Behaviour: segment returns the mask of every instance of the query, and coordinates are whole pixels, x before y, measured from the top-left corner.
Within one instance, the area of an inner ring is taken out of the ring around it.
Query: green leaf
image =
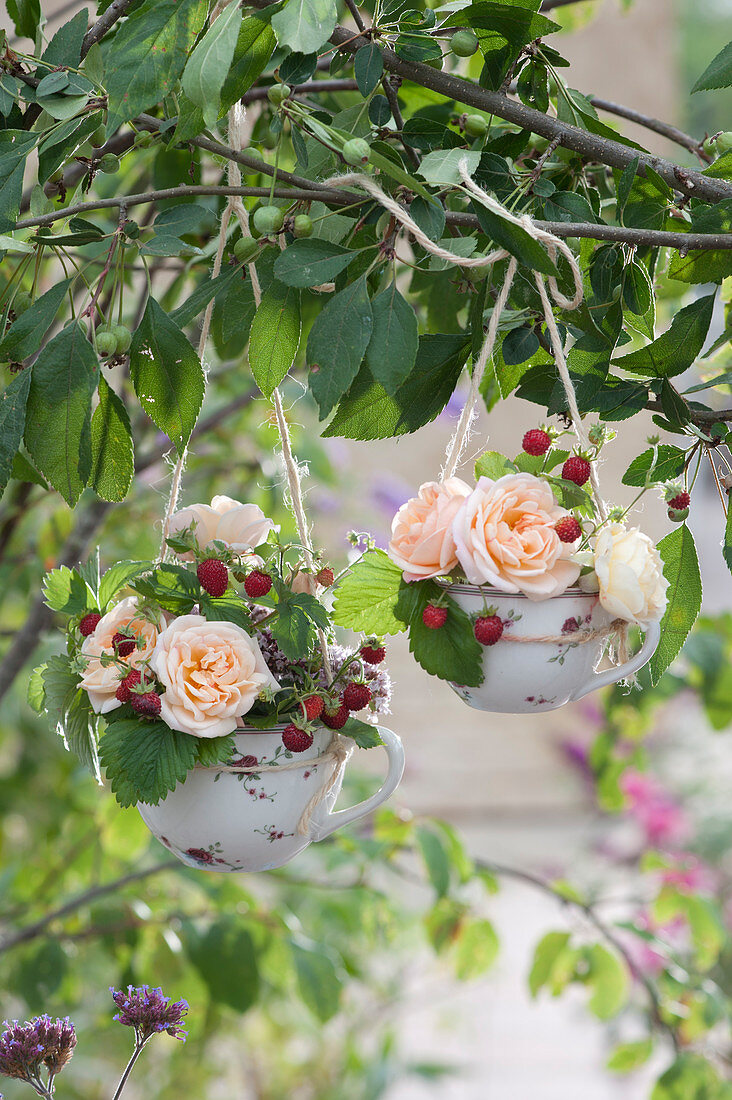
[[[97,383],[99,370],[97,358],[79,323],[73,322],[44,347],[32,369],[32,376],[26,411],[25,444],[37,468],[61,494],[70,506],[76,504],[87,482],[91,467],[91,400]]]
[[[333,32],[337,21],[337,6],[334,0],[288,0],[284,7],[272,17],[272,25],[280,46],[288,46],[291,50],[305,54],[317,52]]]
[[[56,31],[42,55],[42,60],[52,67],[60,65],[78,66],[81,58],[81,46],[88,27],[88,13],[82,9]]]
[[[536,997],[539,991],[545,986],[551,983],[553,972],[569,947],[570,936],[569,932],[549,932],[543,936],[536,948],[528,981],[531,996]]]
[[[380,47],[373,42],[368,45],[359,48],[356,52],[354,59],[354,74],[359,90],[364,98],[370,95],[380,81],[384,68],[383,53]]]
[[[99,403],[92,417],[91,427],[92,467],[88,484],[102,499],[113,502],[124,501],[130,488],[134,472],[134,454],[129,417],[122,401],[101,375],[99,381]]]
[[[307,344],[307,361],[311,370],[310,388],[319,406],[321,419],[329,413],[351,384],[356,376],[373,331],[373,320],[365,274],[332,297],[317,317],[311,329]]]
[[[242,13],[238,4],[231,2],[215,20],[189,57],[182,76],[182,88],[188,99],[200,108],[207,127],[213,127],[217,121],[222,88],[232,63],[241,25]]]
[[[191,735],[172,730],[162,721],[143,721],[138,718],[119,718],[108,716],[108,724],[99,746],[100,759],[111,787],[120,805],[124,807],[134,805],[138,802],[156,805],[185,778],[196,762],[198,747],[197,739]]]
[[[89,610],[97,610],[97,603],[96,596],[80,573],[65,566],[60,566],[49,571],[44,577],[43,586],[44,601],[50,609],[69,615],[80,614]]]
[[[692,89],[692,94],[699,91],[720,89],[732,86],[732,42],[728,42],[716,56],[701,76],[697,80]]]
[[[37,134],[20,130],[6,129],[0,131],[0,233],[12,232],[18,217],[21,199],[26,157],[37,141]]]
[[[462,981],[472,980],[479,977],[491,968],[499,952],[499,941],[493,924],[484,918],[470,920],[462,925],[456,946],[455,963],[457,977]]]
[[[474,471],[476,480],[482,476],[487,477],[493,480],[497,480],[507,474],[512,472],[516,472],[516,466],[503,455],[499,452],[491,451],[485,451],[476,461]]]
[[[57,733],[64,738],[67,749],[75,753],[96,779],[100,782],[100,773],[96,734],[96,721],[85,693],[78,687],[79,677],[69,666],[68,657],[51,656],[42,672],[43,686],[43,706]]]
[[[450,885],[450,865],[447,853],[441,838],[430,828],[424,825],[418,825],[416,829],[416,838],[430,881],[438,898],[444,897],[447,893]]]
[[[382,745],[383,741],[379,733],[377,728],[351,715],[347,720],[341,732],[346,736],[350,737],[360,749],[368,749]]]
[[[475,638],[470,618],[451,598],[445,599],[443,590],[431,580],[403,584],[395,612],[409,627],[410,651],[425,671],[442,679],[462,685],[475,686],[483,682],[483,649]],[[431,629],[424,624],[422,615],[427,603],[438,601],[441,597],[448,610],[447,620],[439,630]]]
[[[600,1020],[607,1020],[618,1014],[627,1002],[630,990],[630,976],[627,967],[617,954],[609,950],[601,944],[593,944],[587,951],[589,965],[586,980],[592,991],[588,1007]]]
[[[606,1063],[606,1067],[610,1070],[619,1073],[628,1073],[647,1063],[653,1051],[653,1038],[619,1044],[613,1051]]]
[[[183,303],[169,314],[170,318],[181,330],[192,323],[203,311],[210,301],[229,289],[237,278],[241,280],[240,272],[235,266],[222,273],[214,279],[206,278]]]
[[[34,301],[32,305],[13,322],[0,342],[0,358],[17,362],[21,362],[37,352],[41,345],[43,337],[53,322],[72,280],[61,280],[40,297]]]
[[[22,38],[35,39],[41,16],[40,0],[6,0],[6,8],[13,21],[17,35]]]
[[[113,61],[106,76],[106,86],[109,99],[108,132],[113,133],[121,123],[157,104],[173,90],[173,85],[181,75],[189,52],[205,23],[207,7],[205,0],[147,0],[125,20],[115,35],[113,46]]]
[[[455,388],[469,351],[469,340],[462,335],[428,334],[420,338],[414,370],[392,397],[374,378],[367,366],[362,368],[351,388],[339,404],[334,416],[323,435],[365,440],[389,438],[413,432],[435,419],[447,403]]]
[[[233,735],[210,738],[198,738],[198,761],[202,766],[207,767],[220,763],[227,763],[235,753],[235,741]]]
[[[143,409],[153,421],[171,440],[180,455],[184,450],[201,408],[205,387],[204,375],[199,358],[188,340],[157,302],[149,296],[141,323],[133,335],[129,362],[131,379]]]
[[[473,202],[473,208],[483,231],[489,239],[513,255],[522,264],[529,268],[550,276],[558,276],[557,268],[542,245],[527,233],[523,228],[488,210],[478,202]]]
[[[681,475],[687,454],[676,446],[662,444],[656,448],[649,448],[633,460],[623,476],[622,483],[627,486],[638,487],[644,486],[648,480],[658,482],[673,480]]]
[[[321,238],[308,238],[293,241],[277,258],[274,265],[274,276],[287,286],[305,288],[331,281],[353,261],[359,253]]]
[[[270,398],[274,390],[281,382],[291,367],[299,346],[301,328],[300,305],[300,294],[298,290],[288,286],[274,279],[265,293],[251,325],[249,349],[249,362],[254,378],[265,397]]]
[[[683,372],[691,366],[702,350],[711,321],[715,298],[715,293],[697,299],[679,311],[674,317],[669,330],[645,347],[615,360],[616,365],[627,371],[651,377],[671,377]]]
[[[148,576],[138,577],[133,587],[142,595],[159,603],[162,608],[178,615],[184,615],[189,613],[194,603],[201,599],[201,587],[196,575],[193,571],[179,565],[166,563],[159,566]]]
[[[658,549],[664,563],[664,575],[669,581],[667,610],[661,623],[661,639],[658,647],[650,662],[651,682],[655,684],[679,653],[700,611],[702,595],[702,585],[694,539],[686,524],[681,524],[658,544]]]
[[[122,589],[132,580],[151,569],[151,563],[147,561],[120,561],[111,566],[102,576],[99,587],[99,610],[103,612],[107,610],[110,602],[118,593]]]
[[[278,590],[279,599],[277,607],[277,617],[269,623],[269,627],[279,647],[285,655],[294,660],[304,657],[314,646],[317,640],[317,629],[327,629],[329,625],[328,613],[321,603],[314,597],[308,594],[294,594],[282,586]]]
[[[14,458],[22,442],[25,424],[26,406],[31,380],[31,372],[29,368],[18,372],[0,396],[0,495],[2,495],[11,476]]]
[[[650,1100],[729,1100],[732,1096],[732,1087],[729,1082],[720,1077],[714,1066],[701,1055],[690,1052],[679,1054],[669,1069],[665,1071],[656,1083],[651,1093]]]
[[[302,941],[292,940],[290,944],[300,996],[306,1005],[323,1024],[336,1015],[340,1008],[341,984],[338,968],[326,947],[305,945]]]
[[[403,582],[401,570],[388,557],[384,551],[377,550],[368,554],[352,568],[348,575],[339,583],[336,590],[333,617],[335,624],[355,631],[379,636],[399,633],[405,630],[405,624],[395,616],[394,611]]]
[[[465,161],[468,174],[472,177],[480,165],[481,153],[477,150],[467,151],[460,148],[453,149],[437,149],[427,154],[421,161],[418,172],[429,184],[440,185],[461,185],[463,181],[459,169],[460,162]]]
[[[187,955],[205,983],[213,1003],[217,1005],[225,1005],[240,1013],[245,1012],[255,1004],[259,996],[260,986],[257,949],[251,934],[242,924],[241,918],[233,915],[226,915],[213,923],[203,935],[198,935],[190,925],[186,927],[183,938]]]
[[[414,367],[419,346],[419,337],[417,317],[414,310],[402,296],[394,280],[388,288],[372,300],[373,329],[370,341],[366,350],[365,361],[376,381],[382,385],[387,393],[393,396],[408,377]]]

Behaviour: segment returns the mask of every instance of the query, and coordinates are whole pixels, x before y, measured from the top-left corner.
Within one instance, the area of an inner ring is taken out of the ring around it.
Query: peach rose
[[[101,618],[93,633],[85,638],[81,648],[81,655],[89,660],[79,685],[87,692],[92,707],[95,712],[104,714],[122,705],[115,696],[120,680],[120,667],[112,664],[104,666],[99,659],[103,653],[114,656],[113,636],[120,631],[129,631],[145,641],[143,648],[134,650],[130,655],[122,659],[127,666],[136,667],[151,656],[158,637],[158,629],[152,622],[137,616],[137,597],[127,597]]]
[[[274,522],[265,516],[259,507],[251,503],[244,504],[227,496],[219,495],[212,499],[211,505],[193,504],[175,513],[171,521],[169,531],[171,535],[193,526],[194,534],[199,545],[203,550],[215,540],[223,541],[233,552],[250,558],[249,551],[265,541],[270,530],[274,528]],[[177,554],[183,560],[192,561],[194,556],[191,552]]]
[[[198,614],[176,618],[159,636],[151,660],[151,666],[165,690],[161,697],[161,718],[173,729],[199,737],[213,738],[231,733],[239,723],[239,718],[250,710],[264,686],[277,690],[279,685],[269,670],[256,641],[234,623],[223,621],[208,621]]]
[[[575,544],[562,544],[554,528],[556,522],[568,513],[558,505],[548,484],[530,473],[506,474],[497,480],[481,477],[472,493],[463,501],[453,524],[457,557],[469,583],[490,586],[509,593],[521,592],[532,600],[538,601],[558,595],[574,584],[580,574],[580,566],[570,559]]]
[[[388,547],[388,554],[392,561],[403,569],[404,580],[408,582],[446,575],[457,563],[455,540],[452,531],[453,521],[463,501],[470,493],[470,488],[459,478],[453,477],[444,482],[428,482],[421,486],[416,497],[409,500],[399,509],[392,523],[392,537]]]
[[[659,621],[666,609],[668,581],[663,574],[663,563],[656,548],[650,539],[637,528],[628,528],[619,523],[611,523],[601,528],[596,540],[594,559],[594,566],[599,586],[599,596],[602,606],[612,615],[643,626],[650,621]]]

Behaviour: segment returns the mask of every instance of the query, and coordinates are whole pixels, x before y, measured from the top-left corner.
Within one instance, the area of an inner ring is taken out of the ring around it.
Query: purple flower
[[[55,1076],[68,1062],[72,1056],[77,1040],[74,1029],[68,1018],[52,1020],[48,1015],[41,1015],[22,1025],[17,1021],[3,1023],[6,1029],[0,1036],[0,1074],[29,1082],[38,1077],[42,1067],[46,1067],[51,1077]]]
[[[140,987],[128,986],[127,991],[116,991],[110,987],[113,999],[120,1011],[113,1017],[116,1021],[135,1029],[138,1042],[142,1044],[155,1034],[164,1032],[184,1042],[188,1033],[182,1028],[183,1017],[188,1013],[188,1005],[186,1001],[172,1002],[170,998],[164,995],[160,988],[151,988],[145,985]]]

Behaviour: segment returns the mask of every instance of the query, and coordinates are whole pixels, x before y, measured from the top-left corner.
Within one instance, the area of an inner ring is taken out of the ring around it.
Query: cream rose
[[[137,597],[130,597],[123,600],[101,618],[93,633],[85,638],[81,648],[81,655],[89,660],[79,685],[87,692],[93,711],[103,714],[119,707],[121,703],[115,697],[120,681],[120,667],[114,664],[103,665],[99,659],[103,653],[114,657],[113,637],[117,632],[130,632],[143,639],[144,645],[142,649],[136,649],[127,657],[122,659],[127,666],[136,667],[151,656],[158,637],[158,629],[152,622],[137,616]]]
[[[274,528],[274,522],[266,517],[258,506],[250,503],[244,504],[227,496],[219,495],[212,499],[211,505],[193,504],[175,513],[170,523],[169,534],[174,534],[193,525],[194,534],[200,547],[204,549],[216,540],[221,541],[235,553],[248,557],[251,550],[265,541],[270,530]],[[191,552],[177,554],[183,560],[192,561],[194,556]]]
[[[223,621],[208,621],[199,615],[188,615],[175,619],[159,636],[150,663],[165,691],[161,696],[161,718],[173,729],[196,736],[211,738],[229,734],[237,727],[239,718],[251,709],[263,687],[277,689],[279,685],[269,670],[256,641],[234,623]]]
[[[446,575],[457,563],[455,542],[452,531],[453,521],[463,501],[470,493],[470,488],[461,479],[454,477],[444,482],[428,482],[421,486],[416,497],[409,500],[399,509],[392,523],[392,537],[388,547],[388,555],[403,571],[404,580],[408,582]]]
[[[472,493],[462,502],[453,524],[457,557],[469,583],[490,586],[506,592],[521,592],[531,600],[540,601],[560,594],[577,581],[581,567],[570,559],[575,544],[562,544],[555,530],[555,523],[568,513],[558,505],[547,483],[528,473],[507,474],[497,480],[481,477]]]
[[[599,596],[602,606],[613,616],[641,625],[662,619],[666,607],[668,582],[663,575],[663,564],[657,549],[649,538],[637,528],[629,528],[619,523],[612,523],[602,527],[595,542],[594,566],[599,586]]]

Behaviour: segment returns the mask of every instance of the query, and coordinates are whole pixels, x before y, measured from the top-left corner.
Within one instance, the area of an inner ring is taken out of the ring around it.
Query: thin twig
[[[702,143],[693,137],[671,124],[667,123],[629,107],[595,96],[587,96],[591,104],[598,109],[625,119],[660,135],[672,141],[693,153],[708,164],[713,158],[704,151]]]
[[[354,78],[335,78],[329,79],[308,81],[293,87],[290,94],[294,96],[345,91],[355,91],[359,88]],[[241,96],[241,102],[245,105],[267,99],[271,85],[253,87]]]
[[[83,40],[81,50],[81,59],[85,57],[92,45],[100,41],[117,21],[123,16],[134,0],[114,0],[87,33]]]
[[[353,18],[358,30],[362,32],[366,30],[366,25],[360,14],[360,13],[354,0],[345,0],[347,6]]]
[[[415,168],[418,168],[420,164],[420,158],[417,152],[414,148],[404,137],[404,121],[398,101],[398,96],[393,79],[386,73],[382,79],[382,85],[391,110],[392,115],[400,134],[400,139],[407,155]]]

